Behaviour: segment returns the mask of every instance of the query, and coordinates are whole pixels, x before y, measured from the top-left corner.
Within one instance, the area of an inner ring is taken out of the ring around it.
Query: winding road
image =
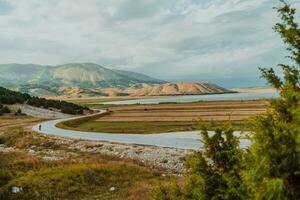
[[[97,115],[101,114],[106,112],[106,110],[100,110],[98,113],[87,116],[74,117],[70,118],[60,119],[47,121],[36,125],[32,128],[34,131],[42,134],[49,135],[65,137],[76,139],[92,140],[97,141],[103,141],[119,143],[127,144],[146,145],[156,146],[163,147],[171,148],[188,149],[196,150],[201,149],[203,145],[200,140],[199,131],[187,131],[167,133],[153,134],[123,134],[95,132],[90,132],[70,130],[63,129],[56,127],[56,124],[66,121],[81,118]],[[240,144],[242,148],[246,148],[250,145],[250,141],[241,139]],[[41,130],[38,129],[41,124]],[[240,134],[237,131],[236,134]]]

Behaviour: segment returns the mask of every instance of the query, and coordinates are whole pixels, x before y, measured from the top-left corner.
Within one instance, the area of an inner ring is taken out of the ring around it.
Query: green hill
[[[76,87],[85,90],[85,89],[108,88],[126,88],[143,84],[153,84],[166,83],[163,81],[152,78],[143,74],[126,71],[108,69],[99,65],[91,63],[75,63],[71,64],[68,64],[56,66],[49,66],[30,64],[0,64],[0,85],[12,89],[33,94],[32,90],[41,91],[45,93],[57,95],[63,94],[59,88],[72,87]]]

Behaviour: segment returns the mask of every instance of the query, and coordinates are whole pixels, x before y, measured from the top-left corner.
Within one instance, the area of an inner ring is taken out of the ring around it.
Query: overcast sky
[[[271,8],[279,4],[277,0],[46,0],[0,0],[0,63],[32,63],[50,65],[79,62],[93,62],[106,67],[137,71],[159,78],[172,81],[208,81],[215,82],[224,86],[249,85],[261,85],[262,80],[258,81],[259,74],[257,68],[261,66],[272,66],[284,61],[285,47],[278,36],[273,32],[272,27],[278,20],[276,12]],[[291,1],[295,7],[300,7],[299,1]]]

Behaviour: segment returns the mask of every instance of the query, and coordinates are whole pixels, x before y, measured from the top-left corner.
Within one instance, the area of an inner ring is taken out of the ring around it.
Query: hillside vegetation
[[[63,101],[55,100],[49,100],[44,98],[34,97],[26,93],[22,93],[6,89],[7,88],[0,87],[0,115],[6,113],[10,113],[9,109],[5,106],[2,105],[5,104],[9,104],[7,105],[18,104],[26,104],[37,107],[42,107],[48,109],[48,108],[52,108],[57,109],[64,113],[71,114],[83,114],[84,109],[88,110],[88,108],[72,103]]]

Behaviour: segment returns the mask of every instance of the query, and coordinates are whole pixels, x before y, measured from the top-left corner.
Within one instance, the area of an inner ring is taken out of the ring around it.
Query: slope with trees
[[[71,114],[83,114],[84,110],[88,110],[88,108],[72,103],[63,101],[55,100],[50,100],[43,98],[31,96],[29,94],[23,93],[18,92],[6,89],[7,88],[0,87],[0,115],[5,113],[9,113],[9,109],[7,107],[2,105],[5,104],[10,105],[19,103],[20,104],[26,104],[37,107],[42,107],[47,109],[50,108],[54,108],[59,110],[64,113]]]

